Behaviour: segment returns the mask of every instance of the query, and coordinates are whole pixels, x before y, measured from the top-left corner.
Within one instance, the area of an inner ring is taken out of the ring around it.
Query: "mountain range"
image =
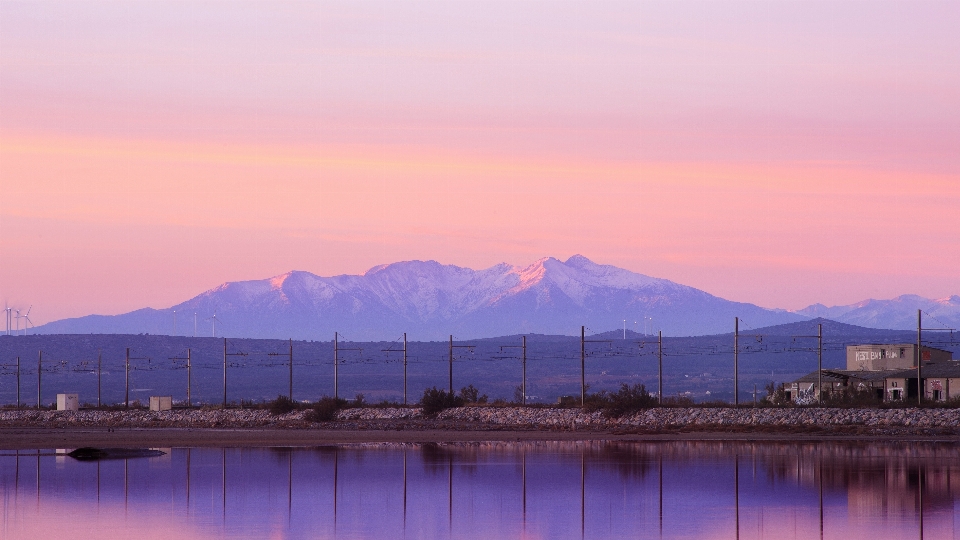
[[[692,287],[607,265],[597,264],[578,254],[565,261],[547,257],[524,267],[502,263],[480,271],[431,261],[409,261],[377,266],[360,275],[323,277],[304,271],[294,271],[263,280],[226,283],[167,309],[146,308],[119,315],[93,315],[56,321],[35,328],[39,334],[115,333],[124,334],[161,334],[212,335],[216,322],[216,336],[331,340],[336,331],[349,340],[394,340],[405,332],[415,340],[469,339],[523,333],[572,335],[579,332],[581,324],[596,332],[624,326],[636,331],[678,336],[717,334],[732,331],[734,316],[742,318],[741,328],[756,328],[822,317],[867,327],[905,329],[916,327],[916,310],[919,306],[954,327],[960,319],[960,296],[934,301],[910,295],[887,301],[870,300],[849,306],[826,307],[818,304],[793,312],[726,300]]]
[[[818,303],[794,312],[809,317],[820,317],[857,326],[904,330],[917,328],[917,309],[924,310],[922,326],[929,329],[960,328],[960,296],[956,295],[941,299],[929,299],[915,295],[902,295],[888,300],[879,300],[871,299],[847,305],[828,307]]]

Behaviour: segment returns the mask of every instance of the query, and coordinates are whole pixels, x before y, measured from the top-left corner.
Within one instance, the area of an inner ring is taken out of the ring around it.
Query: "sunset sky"
[[[167,307],[226,281],[264,278],[295,269],[326,275],[360,273],[377,264],[418,258],[477,268],[581,253],[595,261],[690,285],[729,299],[792,310],[817,302],[833,305],[913,293],[936,298],[960,293],[960,1],[946,1],[529,1],[160,2],[0,1],[0,301],[27,308],[35,324],[70,316]]]

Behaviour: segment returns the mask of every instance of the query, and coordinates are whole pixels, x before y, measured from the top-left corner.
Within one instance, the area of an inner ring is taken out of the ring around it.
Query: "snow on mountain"
[[[871,328],[880,328],[904,330],[917,328],[917,309],[923,310],[925,314],[923,324],[924,328],[941,328],[945,327],[960,328],[960,296],[956,295],[940,299],[930,299],[915,295],[903,295],[887,300],[870,299],[848,305],[828,307],[816,303],[795,313],[811,317],[822,317],[845,323]]]
[[[335,330],[353,340],[393,339],[405,332],[417,340],[444,339],[451,333],[462,339],[522,333],[577,334],[582,324],[597,332],[621,327],[625,322],[631,330],[663,330],[666,335],[697,335],[731,331],[735,315],[751,328],[804,320],[807,316],[724,300],[697,289],[607,265],[599,265],[578,254],[565,261],[547,257],[524,267],[500,264],[479,271],[432,261],[409,261],[377,266],[360,275],[320,276],[298,270],[263,280],[226,283],[175,306],[158,310],[148,308],[117,316],[90,316],[52,322],[36,329],[42,333],[173,333],[173,311],[177,313],[177,333],[192,335],[195,321],[200,335],[212,334],[212,315],[217,315],[217,335],[331,340]]]

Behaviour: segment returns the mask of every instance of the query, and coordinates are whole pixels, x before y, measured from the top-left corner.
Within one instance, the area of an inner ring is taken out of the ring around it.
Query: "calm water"
[[[385,445],[306,448],[173,448],[163,457],[86,462],[55,455],[53,450],[0,452],[0,492],[2,496],[1,538],[167,538],[839,538],[958,538],[957,500],[960,495],[960,446],[941,444],[771,444],[684,442],[680,443],[584,443],[499,443],[436,445]]]

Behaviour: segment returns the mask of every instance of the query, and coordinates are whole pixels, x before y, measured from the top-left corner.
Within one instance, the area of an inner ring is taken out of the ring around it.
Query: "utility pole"
[[[734,360],[734,401],[735,407],[739,407],[739,371],[738,367],[739,351],[739,318],[735,316],[735,327]]]
[[[42,359],[42,351],[40,349],[38,359],[38,367],[37,390],[37,406],[38,410],[40,409],[42,404],[41,399],[41,391]]]
[[[823,396],[822,375],[822,351],[823,347],[822,332],[822,323],[818,323],[818,394],[818,405],[822,405]]]
[[[288,397],[292,402],[293,398],[293,359],[292,338],[290,338],[289,343],[289,351],[287,354],[279,353],[268,353],[268,356],[288,356],[289,378],[289,382]]]
[[[526,337],[525,334],[522,338],[522,395],[522,405],[525,406],[526,402],[526,362],[527,358]]]
[[[922,310],[918,308],[917,339],[917,392],[918,406],[922,404],[922,374],[921,369],[923,356],[922,353]]]
[[[17,408],[19,409],[21,406],[21,367],[20,358],[18,355],[17,360]]]
[[[611,340],[585,340],[585,326],[581,326],[580,354],[581,366],[581,407],[585,407],[585,392],[586,388],[585,379],[585,344],[589,342],[592,343],[611,343]]]
[[[403,404],[407,406],[407,334],[403,332],[403,347],[402,351],[403,355]],[[400,352],[388,347],[387,349],[381,349],[381,352]]]
[[[187,374],[186,399],[187,405],[188,407],[192,405],[191,396],[191,349],[187,348],[187,357],[172,357],[168,359],[173,360],[186,360]]]
[[[453,354],[455,348],[463,348],[472,349],[475,347],[472,345],[453,345],[453,335],[450,335],[449,340],[449,361],[448,365],[449,385],[449,391],[452,396],[454,392],[453,387]]]
[[[338,369],[339,361],[338,354],[340,350],[351,350],[362,351],[362,348],[340,348],[338,344],[338,333],[335,331],[334,348],[334,396],[335,400],[339,399],[338,388]]]
[[[580,353],[581,375],[581,407],[585,407],[585,326],[581,326]]]
[[[98,408],[102,406],[101,397],[101,387],[102,365],[102,348],[98,352],[98,358],[97,381],[97,404]]]
[[[338,398],[338,362],[339,364],[338,356],[338,333],[335,331],[334,348],[334,397],[336,401]]]
[[[129,408],[130,401],[129,398],[129,382],[130,364],[130,360],[149,360],[149,357],[130,357],[130,350],[129,346],[126,350],[125,375],[125,408]]]
[[[922,383],[922,363],[923,359],[922,342],[922,330],[932,331],[951,332],[951,337],[956,330],[955,328],[932,328],[922,329],[922,310],[918,309],[917,320],[917,383],[918,405],[922,404],[922,399],[925,393],[925,389]],[[949,379],[947,390],[949,395]]]
[[[223,348],[223,397],[222,406],[225,410],[227,406],[227,341],[224,337]],[[213,327],[214,329],[214,338],[215,336],[215,329],[216,319],[214,319]]]
[[[663,400],[663,385],[662,362],[663,343],[662,338],[662,329],[658,333],[658,404],[662,406]]]
[[[526,336],[524,335],[520,346],[510,346],[508,345],[500,346],[501,351],[506,348],[520,348],[522,352],[521,360],[522,364],[522,378],[521,391],[522,395],[521,400],[521,405],[525,406],[526,402]]]
[[[798,338],[816,338],[818,341],[818,387],[818,405],[822,406],[824,390],[822,384],[822,346],[823,342],[822,323],[818,325],[818,333],[815,335],[799,335],[791,336],[794,340]]]

